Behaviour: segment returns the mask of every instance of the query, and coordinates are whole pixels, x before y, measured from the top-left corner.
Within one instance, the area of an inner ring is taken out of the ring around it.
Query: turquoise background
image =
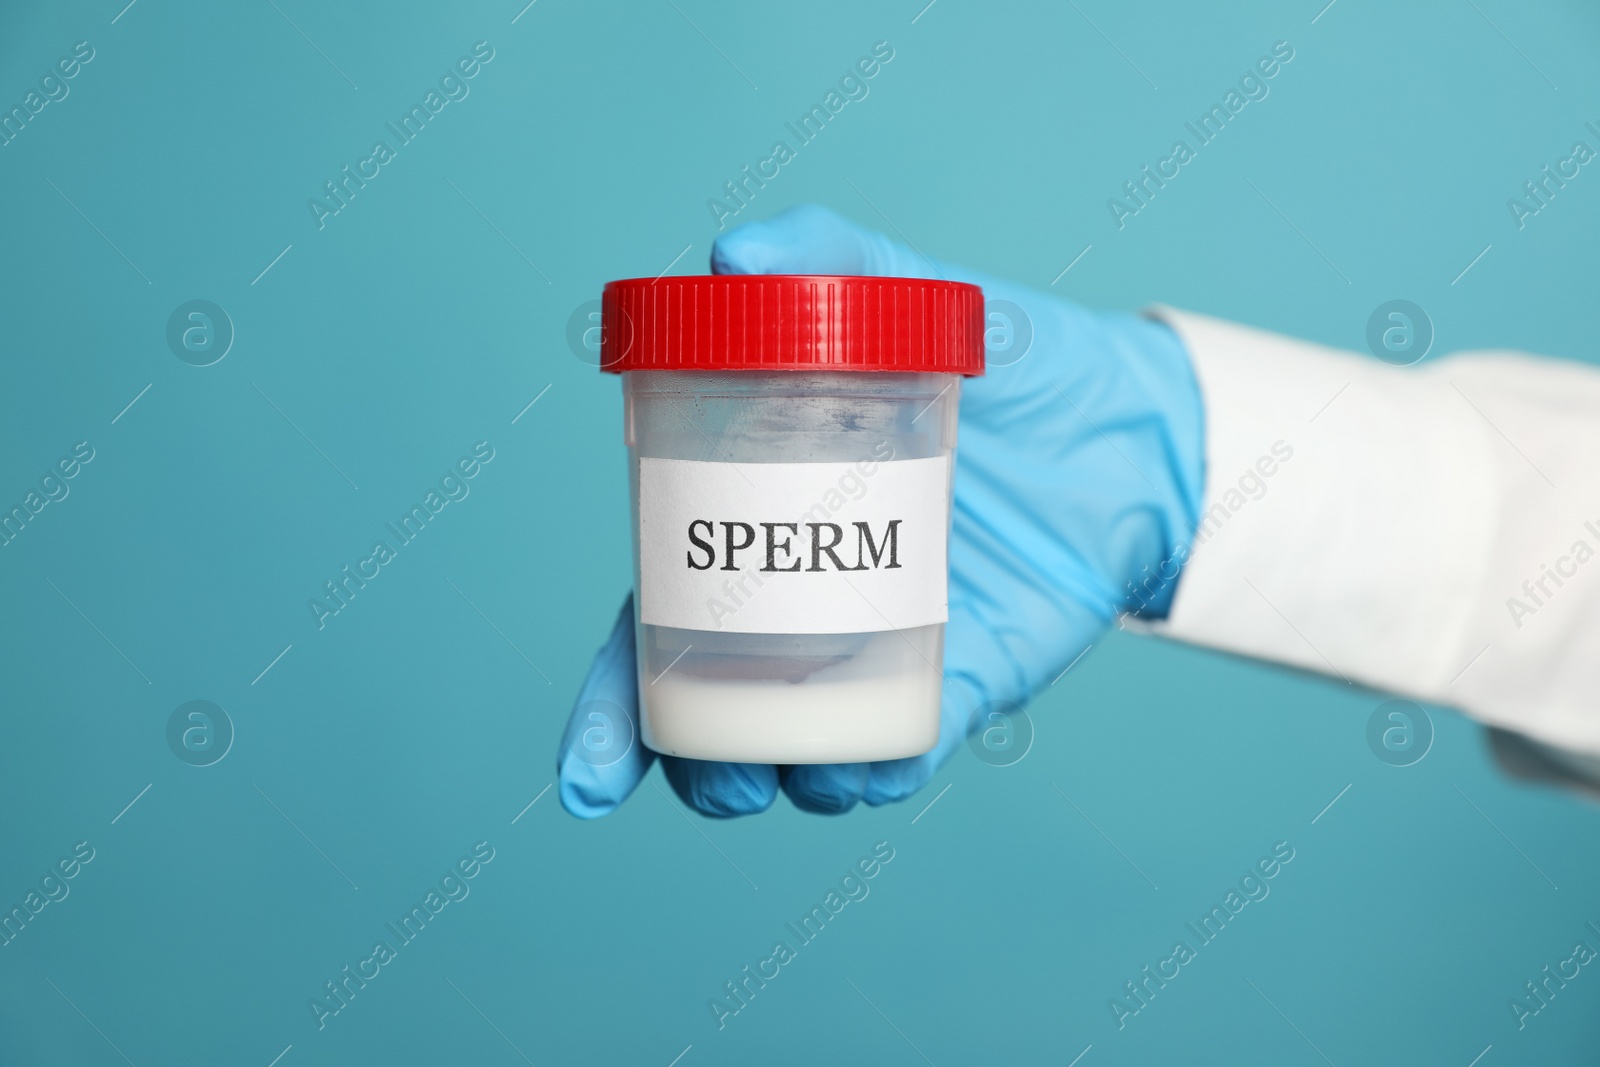
[[[322,5],[297,0],[14,3],[0,19],[0,101],[9,109],[80,39],[96,56],[0,155],[6,226],[0,257],[0,499],[8,509],[82,439],[96,456],[0,555],[4,739],[0,752],[0,903],[11,909],[81,840],[96,856],[0,955],[0,1062],[11,1064],[668,1063],[1043,1063],[1412,1064],[1593,1063],[1600,1029],[1600,976],[1590,967],[1520,1032],[1506,1002],[1600,922],[1594,804],[1499,774],[1477,725],[1436,708],[1434,748],[1414,767],[1386,766],[1364,740],[1379,694],[1165,643],[1114,634],[1034,704],[1032,751],[1004,769],[962,754],[912,803],[825,819],[790,809],[725,823],[686,814],[656,773],[616,815],[588,824],[566,816],[547,789],[569,703],[630,579],[619,388],[568,349],[568,319],[612,277],[702,272],[717,228],[705,203],[882,39],[896,56],[739,218],[815,200],[954,262],[1027,281],[1052,290],[1100,307],[1165,302],[1359,350],[1372,309],[1401,297],[1427,309],[1440,351],[1500,345],[1595,361],[1594,262],[1600,183],[1588,168],[1520,231],[1505,201],[1600,119],[1600,13],[1576,2],[1141,4],[717,4],[708,0]],[[1105,203],[1281,39],[1296,57],[1149,207],[1118,231]],[[1106,1005],[1279,840],[1297,853],[1255,903],[1120,1032]],[[481,440],[496,451],[470,488],[321,631],[305,604]],[[880,840],[895,858],[801,956],[720,1031],[706,1004]],[[469,889],[320,1031],[308,1003],[481,840],[496,851]],[[305,204],[482,39],[495,58],[322,230]],[[167,347],[168,316],[194,298],[224,307],[237,336],[220,363],[191,367]],[[224,707],[237,735],[221,762],[191,767],[167,746],[168,717],[195,698]]]

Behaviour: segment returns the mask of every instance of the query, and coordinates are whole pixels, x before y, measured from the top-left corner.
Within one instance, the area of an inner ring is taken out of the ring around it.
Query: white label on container
[[[640,458],[638,476],[640,616],[644,624],[736,633],[859,633],[903,629],[947,621],[948,456],[909,460],[813,463],[732,463]]]

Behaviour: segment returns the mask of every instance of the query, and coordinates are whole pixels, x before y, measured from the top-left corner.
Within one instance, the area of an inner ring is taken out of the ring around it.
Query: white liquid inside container
[[[727,761],[778,763],[828,763],[895,758],[925,753],[937,743],[939,723],[941,627],[870,635],[857,653],[807,674],[802,681],[717,677],[687,672],[682,661],[651,684],[645,698],[648,746],[661,753]]]
[[[938,742],[951,463],[955,444],[959,376],[934,373],[629,371],[624,376],[635,527],[636,609],[642,739],[657,752],[702,759],[783,764],[873,761],[921,754]],[[694,461],[718,479],[672,482],[674,497],[649,505],[641,532],[640,459]],[[740,522],[710,511],[690,539],[683,518],[702,514],[693,486],[714,483],[772,512]],[[780,478],[762,464],[816,464],[826,479]],[[937,478],[909,479],[910,460],[942,460]],[[666,580],[642,580],[641,568],[672,569]],[[889,514],[907,517],[890,543]],[[668,617],[695,625],[654,625],[646,619]],[[729,609],[699,610],[714,599]],[[937,566],[917,552],[937,552]],[[843,632],[824,632],[832,618]]]

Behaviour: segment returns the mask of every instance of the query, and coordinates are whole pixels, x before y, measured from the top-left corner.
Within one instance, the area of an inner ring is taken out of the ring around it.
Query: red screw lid
[[[797,370],[983,373],[985,316],[982,289],[967,283],[908,278],[812,275],[713,275],[620,280],[608,283],[603,292],[601,368],[612,373],[636,370]]]

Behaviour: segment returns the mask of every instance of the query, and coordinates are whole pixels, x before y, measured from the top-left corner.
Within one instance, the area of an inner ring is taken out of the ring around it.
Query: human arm
[[[982,709],[1018,705],[1058,676],[1119,615],[1164,635],[1459,707],[1484,720],[1566,747],[1600,753],[1600,717],[1593,709],[1600,669],[1600,501],[1589,465],[1600,447],[1600,373],[1580,365],[1505,353],[1468,354],[1407,368],[1165,308],[1150,319],[1091,311],[1041,293],[941,265],[819,209],[796,209],[718,240],[713,267],[726,272],[935,274],[982,285],[992,308],[1004,300],[1020,310],[1035,335],[1028,355],[968,383],[961,402],[941,737],[928,755],[874,764],[783,767],[663,759],[664,774],[686,804],[723,817],[766,810],[781,789],[806,810],[835,812],[909,797],[955,752]],[[636,723],[631,610],[626,607],[585,685],[558,756],[562,802],[577,815],[604,815],[629,795],[656,757],[640,748],[608,763],[585,750],[585,736],[638,736],[589,729],[584,710],[599,701]]]
[[[1152,629],[1180,640],[1292,665],[1466,711],[1478,719],[1560,746],[1600,755],[1600,475],[1600,370],[1581,364],[1502,351],[1460,353],[1404,367],[1188,313],[1161,310],[1186,343],[1205,400],[1207,484],[1192,553],[1186,553],[1170,615]]]

